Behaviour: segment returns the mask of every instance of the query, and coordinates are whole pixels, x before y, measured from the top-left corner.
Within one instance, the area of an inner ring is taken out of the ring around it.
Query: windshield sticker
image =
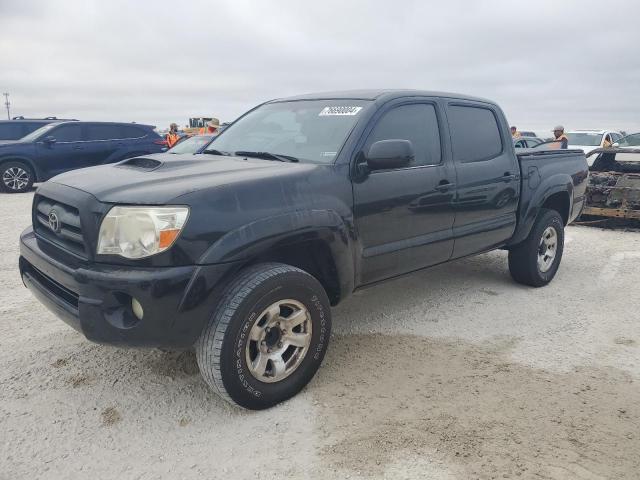
[[[322,152],[320,153],[321,157],[333,157],[338,153],[336,152]]]
[[[363,107],[355,106],[330,106],[322,109],[318,116],[356,116]]]

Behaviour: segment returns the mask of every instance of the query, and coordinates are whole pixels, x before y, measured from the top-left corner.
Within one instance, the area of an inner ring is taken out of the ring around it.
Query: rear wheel
[[[4,163],[0,167],[0,187],[4,192],[11,193],[19,193],[24,192],[30,189],[35,181],[31,167],[23,162],[13,161]]]
[[[541,209],[529,235],[525,241],[509,250],[509,268],[512,277],[516,282],[536,287],[540,287],[549,283],[554,277],[559,267],[563,252],[564,240],[564,223],[559,213],[555,210]]]
[[[214,391],[228,401],[250,409],[262,409],[270,407],[295,395],[311,380],[321,363],[328,345],[331,323],[329,301],[323,288],[315,278],[304,271],[288,265],[271,263],[257,265],[239,273],[224,293],[218,306],[196,345],[197,360],[204,379]]]

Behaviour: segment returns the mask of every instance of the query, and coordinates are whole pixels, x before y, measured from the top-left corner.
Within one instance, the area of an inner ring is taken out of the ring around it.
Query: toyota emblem
[[[48,224],[51,230],[55,231],[54,232],[58,233],[60,229],[60,221],[57,213],[54,209],[49,212],[48,219]]]

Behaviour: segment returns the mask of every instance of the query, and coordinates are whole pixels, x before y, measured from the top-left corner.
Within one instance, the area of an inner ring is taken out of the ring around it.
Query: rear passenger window
[[[123,132],[123,137],[121,138],[138,138],[142,137],[146,135],[146,132],[142,129],[138,127],[130,126],[122,126],[121,128]]]
[[[408,140],[412,142],[415,153],[415,162],[411,166],[440,164],[441,160],[441,150],[438,124],[435,106],[428,104],[401,105],[385,113],[378,121],[367,140],[365,151],[376,141],[395,139]]]
[[[87,127],[87,140],[103,140],[120,139],[124,138],[122,128],[118,125],[104,125],[96,124],[92,125],[90,123]]]
[[[74,142],[82,140],[82,129],[80,125],[76,124],[69,124],[67,125],[62,125],[52,130],[49,135],[53,136],[58,142]]]
[[[455,105],[450,107],[448,116],[451,132],[453,151],[455,160],[463,163],[487,160],[499,155],[503,149],[499,126],[493,112],[487,108]]]

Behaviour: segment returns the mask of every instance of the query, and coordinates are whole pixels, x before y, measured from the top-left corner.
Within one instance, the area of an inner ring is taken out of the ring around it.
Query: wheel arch
[[[226,233],[203,254],[198,263],[209,264],[213,263],[240,262],[245,266],[265,262],[278,262],[291,265],[301,269],[316,277],[325,289],[332,305],[336,305],[342,299],[354,290],[354,267],[351,240],[347,226],[340,216],[333,210],[311,210],[294,212],[258,220]]]
[[[4,164],[11,162],[19,162],[27,164],[30,168],[34,175],[34,181],[39,181],[42,179],[42,175],[40,171],[36,166],[34,162],[28,157],[16,156],[8,156],[0,158],[0,168]]]
[[[517,229],[508,245],[509,246],[518,244],[527,238],[542,208],[553,209],[559,212],[562,218],[565,226],[569,223],[571,213],[573,205],[573,184],[570,176],[566,175],[557,175],[549,178],[532,192],[527,199],[525,189],[521,196],[521,205],[518,210],[519,222]],[[524,188],[526,189],[526,183],[524,183]]]

